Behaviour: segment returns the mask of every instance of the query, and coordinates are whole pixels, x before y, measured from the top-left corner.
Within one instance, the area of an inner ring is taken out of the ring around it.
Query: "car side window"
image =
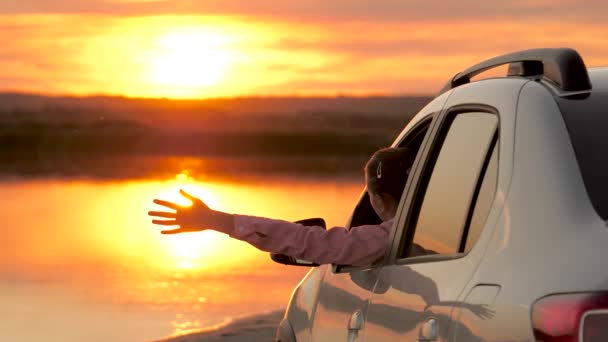
[[[477,241],[482,231],[491,208],[496,191],[498,180],[498,143],[496,142],[492,148],[492,152],[488,159],[487,164],[475,203],[470,224],[468,227],[468,232],[464,240],[464,246],[463,250],[466,254],[470,251]]]
[[[480,189],[479,183],[485,166],[487,166],[489,153],[495,144],[498,121],[497,115],[483,112],[469,112],[449,116],[439,134],[439,138],[429,156],[419,189],[419,194],[414,200],[414,210],[416,214],[410,222],[415,222],[412,243],[402,254],[401,257],[409,257],[433,254],[451,254],[462,252],[462,243],[466,237],[467,222],[472,221],[471,208]],[[479,208],[480,216],[484,208]]]

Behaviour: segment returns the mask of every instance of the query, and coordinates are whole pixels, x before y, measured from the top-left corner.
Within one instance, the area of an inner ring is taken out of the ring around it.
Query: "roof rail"
[[[510,64],[507,76],[543,76],[557,85],[564,91],[582,91],[591,90],[591,85],[585,64],[577,51],[569,48],[541,48],[516,52],[496,57],[477,64],[457,74],[441,89],[440,94],[456,87],[470,82],[471,78],[489,69],[506,64]]]

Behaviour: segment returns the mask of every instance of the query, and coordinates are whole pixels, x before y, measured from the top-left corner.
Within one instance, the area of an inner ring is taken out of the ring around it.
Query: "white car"
[[[313,268],[295,289],[276,337],[276,341],[566,341],[591,342],[608,341],[608,112],[608,68],[587,68],[579,54],[571,49],[535,49],[500,56],[471,67],[452,78],[440,93],[407,124],[392,146],[407,146],[419,151],[396,214],[388,252],[381,261],[368,267],[325,265]],[[364,191],[349,223],[348,227],[379,222]],[[508,76],[471,81],[472,77],[499,65],[509,65]],[[273,254],[275,261],[290,264],[310,265],[303,261]],[[414,244],[438,252],[427,256],[411,253]]]

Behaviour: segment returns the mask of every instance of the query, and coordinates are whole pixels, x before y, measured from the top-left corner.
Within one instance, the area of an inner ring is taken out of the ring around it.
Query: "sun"
[[[218,32],[202,30],[185,30],[162,35],[157,41],[156,47],[149,58],[149,83],[165,88],[174,93],[187,95],[203,88],[215,86],[224,81],[227,74],[234,61],[234,52],[229,49],[230,38]]]

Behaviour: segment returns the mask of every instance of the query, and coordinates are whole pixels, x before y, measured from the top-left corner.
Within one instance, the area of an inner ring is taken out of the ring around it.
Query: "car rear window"
[[[567,98],[560,98],[558,102],[569,133],[587,192],[596,211],[603,220],[608,220],[608,117],[608,92],[594,92],[589,96],[583,99]]]

